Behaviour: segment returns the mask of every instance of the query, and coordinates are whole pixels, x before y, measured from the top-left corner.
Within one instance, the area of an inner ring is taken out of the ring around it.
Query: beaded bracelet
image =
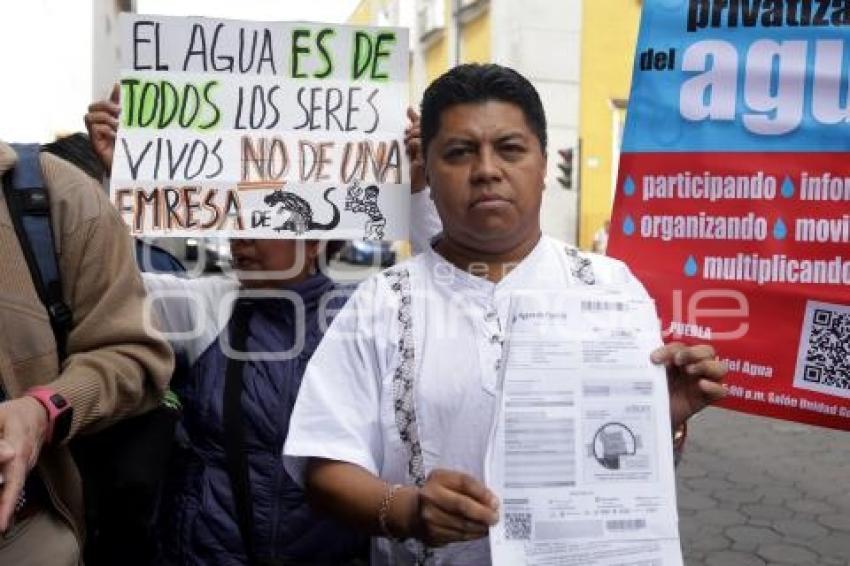
[[[390,507],[397,493],[403,486],[400,484],[393,484],[395,485],[386,484],[386,491],[378,511],[378,523],[381,531],[386,538],[393,540],[399,540],[390,530],[388,522]]]

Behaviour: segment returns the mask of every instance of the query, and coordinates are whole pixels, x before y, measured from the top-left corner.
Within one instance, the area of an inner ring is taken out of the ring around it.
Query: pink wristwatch
[[[72,420],[73,411],[72,407],[63,396],[47,387],[40,386],[28,389],[25,395],[33,398],[40,402],[48,412],[48,423],[45,438],[45,443],[61,443],[69,433]]]

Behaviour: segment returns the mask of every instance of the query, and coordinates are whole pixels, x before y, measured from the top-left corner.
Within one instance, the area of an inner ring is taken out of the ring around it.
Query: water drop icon
[[[784,240],[787,236],[788,231],[786,225],[781,218],[776,221],[774,226],[773,233],[775,239],[780,240]]]
[[[788,198],[793,198],[795,191],[795,186],[793,182],[787,175],[783,183],[781,189],[781,193],[783,197]]]
[[[634,234],[635,230],[635,224],[631,216],[627,216],[624,221],[622,226],[623,232],[626,236],[630,236]]]
[[[695,257],[691,255],[686,262],[684,268],[684,274],[689,277],[693,277],[696,275],[698,267]]]
[[[630,196],[634,195],[636,187],[634,181],[631,176],[628,176],[623,184],[623,191],[626,196]]]

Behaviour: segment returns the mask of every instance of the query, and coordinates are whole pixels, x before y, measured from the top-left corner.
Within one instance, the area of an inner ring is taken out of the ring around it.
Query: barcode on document
[[[584,300],[581,304],[581,312],[598,312],[613,311],[622,312],[627,310],[627,305],[623,302],[601,301]]]
[[[612,520],[606,521],[606,526],[609,531],[622,531],[641,530],[646,528],[646,519],[620,519],[618,520]]]

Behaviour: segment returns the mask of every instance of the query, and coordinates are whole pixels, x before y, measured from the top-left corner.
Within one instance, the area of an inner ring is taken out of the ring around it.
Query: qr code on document
[[[505,536],[507,540],[531,540],[531,527],[532,517],[531,513],[506,512],[505,517]]]
[[[850,399],[850,306],[808,301],[801,336],[794,381],[794,387]]]

